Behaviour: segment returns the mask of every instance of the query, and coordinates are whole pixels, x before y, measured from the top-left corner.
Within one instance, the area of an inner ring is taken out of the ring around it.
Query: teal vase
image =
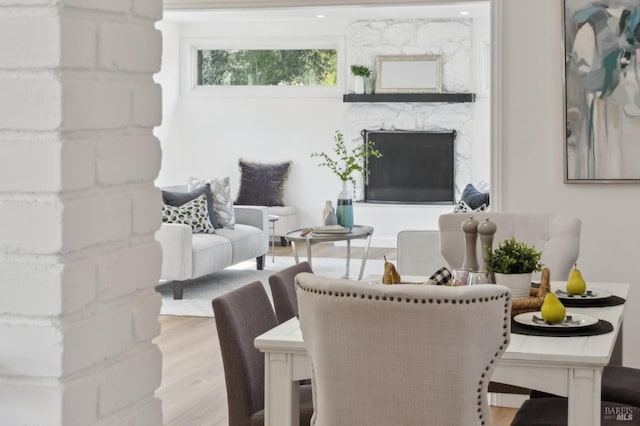
[[[341,191],[338,196],[336,214],[339,225],[349,229],[350,231],[353,227],[354,222],[353,219],[353,205],[348,186],[349,182],[345,180],[343,183],[343,187]]]

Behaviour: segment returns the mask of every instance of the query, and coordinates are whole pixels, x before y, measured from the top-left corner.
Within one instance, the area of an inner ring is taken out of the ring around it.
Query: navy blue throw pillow
[[[170,206],[179,207],[191,201],[204,194],[207,200],[207,209],[210,220],[215,229],[220,227],[217,223],[213,207],[213,201],[210,186],[207,182],[207,184],[197,188],[190,192],[178,192],[161,190],[164,203]]]
[[[489,193],[483,193],[477,190],[472,184],[468,184],[463,191],[461,196],[461,200],[465,202],[469,207],[473,209],[477,209],[484,204],[489,207]]]

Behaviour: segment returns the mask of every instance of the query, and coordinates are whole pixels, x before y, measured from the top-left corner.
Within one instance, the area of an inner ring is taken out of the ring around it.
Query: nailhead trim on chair
[[[510,324],[509,316],[510,294],[506,292],[498,296],[494,296],[482,298],[461,299],[435,299],[431,298],[427,299],[416,299],[406,298],[404,302],[408,303],[435,304],[447,303],[451,300],[451,304],[463,304],[488,302],[491,300],[505,299],[504,310],[505,315],[503,318],[503,329],[507,329]],[[393,296],[373,296],[370,294],[364,294],[337,292],[322,290],[315,290],[302,286],[296,281],[295,286],[306,292],[337,297],[351,297],[372,300],[372,299],[393,302],[396,298]],[[487,425],[483,418],[482,409],[482,387],[486,373],[482,373],[477,390],[478,394],[477,410],[481,426]],[[502,352],[508,343],[508,334],[505,330],[502,335],[504,337],[503,344],[498,348]],[[490,367],[500,355],[497,351],[489,362],[490,365],[485,366],[485,372],[489,371]],[[402,298],[398,297],[397,301],[402,303]]]

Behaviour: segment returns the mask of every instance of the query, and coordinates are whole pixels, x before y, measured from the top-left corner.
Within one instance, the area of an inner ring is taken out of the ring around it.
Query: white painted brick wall
[[[86,8],[86,9],[103,11],[121,13],[125,13],[130,11],[132,3],[132,0],[62,0],[65,6],[71,6],[81,8]],[[156,3],[156,1],[143,0],[149,3]]]
[[[140,83],[135,86],[133,92],[133,124],[146,127],[153,126],[157,126],[161,124],[162,116],[162,94],[160,85],[153,83]]]
[[[111,23],[104,23],[100,30],[100,66],[105,69],[116,70],[148,72],[155,72],[159,70],[161,58],[161,34],[152,27],[133,26],[129,24]],[[124,50],[123,46],[130,46]]]
[[[134,421],[133,426],[137,426],[158,425],[162,424],[161,399],[155,398],[150,401],[138,409],[134,414]]]
[[[61,184],[60,188],[53,188],[62,191],[68,191],[89,188],[96,184],[96,149],[94,141],[82,139],[68,139],[63,142],[59,171]]]
[[[104,371],[99,383],[100,388],[99,403],[99,414],[103,416],[108,415],[121,408],[153,392],[160,384],[161,355],[157,347],[150,347],[145,351],[122,361],[115,366]],[[125,388],[122,383],[129,383]]]
[[[161,91],[151,76],[159,70],[161,39],[153,24],[161,16],[162,0],[0,0],[0,197],[0,222],[11,225],[0,227],[0,401],[0,425],[84,426],[89,424],[146,426],[163,424],[160,402],[154,395],[161,379],[161,356],[152,340],[160,332],[158,317],[161,299],[154,289],[160,274],[161,252],[153,236],[160,223],[160,194],[153,184],[161,164],[160,146],[151,129],[160,122]]]
[[[133,10],[135,14],[141,16],[153,19],[154,20],[158,20],[162,19],[162,12],[163,10],[161,2],[151,2],[144,0],[134,0]]]
[[[63,115],[62,127],[66,130],[99,129],[125,128],[130,122],[131,110],[131,101],[130,97],[131,87],[130,82],[122,81],[80,80],[65,80],[62,103]]]
[[[133,344],[132,315],[129,308],[123,307],[117,309],[109,310],[65,325],[64,331],[65,335],[64,342],[65,346],[83,349],[72,351],[65,351],[61,366],[65,374],[73,373],[84,368],[98,365],[107,358],[122,354]]]
[[[55,263],[51,264],[22,261],[6,262],[0,262],[0,276],[7,285],[0,285],[0,315],[54,316],[69,313],[83,309],[96,299],[97,289],[97,272],[95,263],[92,259],[73,262],[66,264]],[[0,365],[4,365],[3,358],[3,352],[0,351]]]
[[[48,140],[14,140],[0,141],[0,152],[11,152],[11,155],[0,156],[0,191],[25,191],[46,192],[87,188],[95,185],[95,147],[92,141],[68,141]]]
[[[5,6],[25,6],[44,5],[48,5],[53,4],[56,0],[0,0],[0,7]]]
[[[0,93],[2,97],[0,104],[0,130],[5,129],[38,131],[58,129],[62,120],[62,112],[60,108],[62,93],[62,88],[59,81],[51,80],[34,80],[0,79]]]
[[[54,16],[11,16],[0,17],[0,56],[0,68],[39,67],[51,67],[59,65],[60,53],[60,43],[58,35],[60,31],[59,19]]]
[[[84,426],[95,424],[98,396],[98,387],[95,381],[83,378],[66,383],[64,387],[57,386],[53,383],[46,384],[28,383],[15,383],[8,386],[0,383],[0,393],[3,397],[3,403],[0,407],[0,417],[5,425],[47,425]],[[64,409],[72,404],[74,406],[73,410]]]
[[[161,295],[156,292],[149,295],[138,303],[135,309],[133,317],[134,337],[135,339],[145,341],[153,338],[160,333],[160,325],[158,319],[157,319],[160,312],[160,303]]]
[[[154,270],[154,266],[161,262],[161,249],[154,239],[148,243],[122,249],[115,250],[100,257],[98,264],[98,285],[99,297],[102,301],[125,295],[134,290],[138,290],[157,285],[159,278],[159,272]]]
[[[0,199],[0,223],[12,225],[0,227],[0,251],[11,253],[37,253],[42,254],[58,252],[62,249],[62,205],[56,200],[51,201],[41,198],[32,200],[24,200]]]
[[[97,26],[94,22],[78,17],[63,17],[62,22],[60,39],[62,48],[60,57],[61,63],[67,68],[91,68],[95,66],[97,58]]]
[[[159,141],[151,135],[133,136],[118,138],[105,138],[99,142],[97,154],[97,183],[102,184],[120,184],[145,180],[149,181],[156,178],[160,163],[161,151]]]
[[[94,246],[101,243],[118,242],[129,237],[131,229],[131,196],[125,193],[119,194],[102,194],[90,197],[79,198],[65,202],[64,209],[64,221],[72,226],[65,226],[63,230],[64,234],[64,251],[73,251]]]
[[[2,352],[2,374],[13,376],[27,375],[36,377],[43,376],[58,375],[61,371],[63,347],[63,334],[59,324],[55,324],[51,319],[40,321],[17,320],[0,323],[0,339],[4,342]],[[9,342],[20,342],[20,345],[6,344]]]
[[[136,192],[133,198],[133,228],[134,234],[146,234],[155,232],[159,227],[158,218],[161,220],[162,210],[162,202],[159,188],[154,187],[147,190],[143,190]]]

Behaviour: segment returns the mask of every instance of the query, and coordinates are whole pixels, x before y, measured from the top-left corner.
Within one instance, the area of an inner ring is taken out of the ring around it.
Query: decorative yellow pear
[[[384,268],[383,281],[382,279],[383,284],[400,284],[401,278],[394,265],[386,260],[386,255],[384,258]]]
[[[581,271],[577,268],[576,264],[571,272],[568,280],[566,286],[566,290],[568,294],[575,295],[583,295],[586,291],[586,283],[582,276]]]
[[[541,314],[542,318],[545,322],[554,323],[559,323],[563,321],[566,315],[566,310],[564,306],[560,301],[556,295],[552,293],[547,293],[545,296],[544,301],[541,308]]]

